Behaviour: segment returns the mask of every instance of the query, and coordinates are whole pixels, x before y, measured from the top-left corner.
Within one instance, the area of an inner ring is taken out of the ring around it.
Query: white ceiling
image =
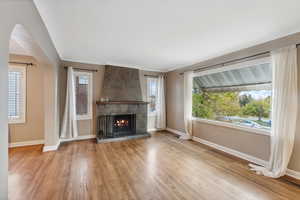
[[[62,59],[66,60],[99,64],[111,64],[151,70],[165,71],[189,65],[214,57],[300,31],[300,0],[184,0],[34,0],[49,31],[51,37]]]

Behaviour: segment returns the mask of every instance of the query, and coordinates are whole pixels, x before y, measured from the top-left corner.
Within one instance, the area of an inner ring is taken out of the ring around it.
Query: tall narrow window
[[[9,67],[8,74],[8,117],[9,123],[25,123],[26,101],[26,68],[22,66],[18,66],[12,65]]]
[[[76,98],[76,105],[77,119],[80,120],[87,120],[92,119],[92,73],[88,72],[75,72],[75,88],[76,94],[75,92]]]
[[[151,115],[156,115],[156,105],[157,99],[158,85],[157,78],[147,78],[147,101],[149,102],[148,107],[148,114]]]

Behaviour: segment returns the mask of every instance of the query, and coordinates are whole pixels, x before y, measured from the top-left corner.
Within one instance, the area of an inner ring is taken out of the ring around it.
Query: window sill
[[[23,120],[14,120],[7,123],[10,125],[23,124],[27,123]]]
[[[226,127],[234,129],[236,129],[252,133],[262,135],[270,136],[270,131],[266,130],[264,130],[256,128],[252,128],[238,125],[225,122],[216,121],[214,120],[210,120],[206,119],[198,118],[193,117],[193,121],[203,122],[204,123],[220,126]]]

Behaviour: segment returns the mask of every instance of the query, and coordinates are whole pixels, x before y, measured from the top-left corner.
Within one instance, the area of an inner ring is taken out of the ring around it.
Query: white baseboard
[[[166,128],[166,130],[180,136],[185,135],[185,132],[179,131],[174,129],[168,128]]]
[[[60,142],[59,140],[58,143],[56,145],[50,146],[44,146],[43,148],[43,152],[54,151],[55,151],[59,148]]]
[[[250,162],[263,166],[267,166],[268,162],[268,161],[263,160],[253,156],[240,152],[236,150],[231,149],[227,147],[222,146],[211,142],[194,136],[193,139],[193,140],[202,144],[206,145],[224,152]],[[287,170],[286,175],[300,180],[300,172],[288,169]]]
[[[15,147],[19,147],[28,146],[37,145],[44,144],[44,140],[35,140],[31,141],[26,141],[22,142],[10,143],[9,146],[10,148]]]
[[[227,147],[222,146],[211,142],[194,136],[192,139],[192,140],[208,146],[213,148],[224,152],[229,154],[240,158],[244,160],[246,160],[253,163],[263,166],[267,166],[267,164],[268,162],[264,160],[258,158],[232,149]]]
[[[286,175],[296,179],[300,180],[300,172],[289,169],[287,169],[286,174]]]
[[[151,128],[153,129],[148,129],[147,131],[149,132],[162,131],[167,129],[163,129]]]
[[[67,138],[61,138],[60,141],[63,142],[77,141],[82,140],[92,139],[96,138],[96,135],[82,135],[84,136],[79,136],[75,138],[65,139]]]

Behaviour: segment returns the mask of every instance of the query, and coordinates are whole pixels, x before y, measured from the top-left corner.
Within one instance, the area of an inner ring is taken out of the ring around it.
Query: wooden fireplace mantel
[[[99,105],[115,104],[149,104],[149,102],[141,101],[96,101],[96,104]]]

